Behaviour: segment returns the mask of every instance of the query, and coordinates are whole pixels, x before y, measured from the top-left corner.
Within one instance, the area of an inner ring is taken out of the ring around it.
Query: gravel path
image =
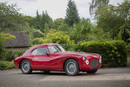
[[[81,72],[78,76],[68,76],[63,72],[57,72],[53,71],[49,74],[44,74],[44,73],[39,71],[35,71],[31,74],[22,74],[20,70],[14,69],[10,70],[0,71],[0,87],[117,87],[115,86],[122,87],[130,87],[130,67],[126,67],[128,68],[109,68],[99,69],[99,71],[95,74],[86,74],[85,72]]]

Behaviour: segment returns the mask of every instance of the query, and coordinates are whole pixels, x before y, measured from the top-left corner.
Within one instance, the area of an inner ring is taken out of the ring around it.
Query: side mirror
[[[47,53],[45,54],[49,56],[51,54],[49,52],[45,52]]]

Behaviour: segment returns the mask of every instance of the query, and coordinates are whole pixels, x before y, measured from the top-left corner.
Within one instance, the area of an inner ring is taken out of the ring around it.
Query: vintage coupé
[[[80,71],[84,71],[88,73],[96,73],[97,69],[99,69],[101,67],[102,59],[101,55],[94,53],[87,53],[74,52],[66,51],[58,44],[51,43],[49,44],[41,44],[31,48],[28,50],[21,56],[17,58],[15,58],[14,63],[16,68],[20,68],[23,73],[27,74],[32,72],[32,70],[41,70],[46,72],[53,71],[66,71],[64,72],[68,75],[77,75]]]

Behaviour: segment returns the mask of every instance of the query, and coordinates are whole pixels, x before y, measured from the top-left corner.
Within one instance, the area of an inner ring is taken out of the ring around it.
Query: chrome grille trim
[[[97,69],[96,68],[98,65],[98,59],[95,59],[91,60],[90,64],[93,69]]]

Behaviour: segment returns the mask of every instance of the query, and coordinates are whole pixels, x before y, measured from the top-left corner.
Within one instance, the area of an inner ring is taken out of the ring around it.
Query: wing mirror
[[[47,53],[45,54],[49,56],[51,54],[49,52],[45,52]]]

